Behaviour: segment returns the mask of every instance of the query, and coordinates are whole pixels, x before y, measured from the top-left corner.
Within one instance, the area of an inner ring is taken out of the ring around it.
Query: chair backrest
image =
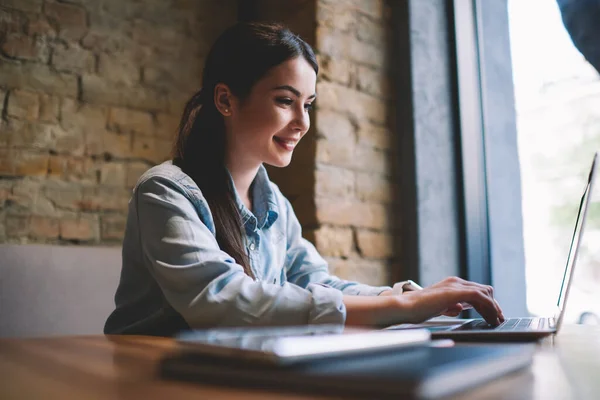
[[[79,334],[101,334],[105,320],[114,307],[113,299],[119,279],[121,267],[121,248],[30,245],[6,245],[0,245],[0,337],[28,337]]]

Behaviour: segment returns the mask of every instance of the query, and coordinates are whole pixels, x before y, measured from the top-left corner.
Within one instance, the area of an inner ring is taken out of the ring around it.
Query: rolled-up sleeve
[[[138,185],[134,196],[140,233],[140,240],[144,261],[168,302],[186,321],[193,328],[221,326],[274,325],[292,325],[312,323],[344,323],[346,311],[341,294],[329,293],[331,289],[318,285],[306,285],[302,287],[288,283],[281,285],[255,281],[244,273],[242,266],[226,253],[221,251],[213,234],[202,221],[197,211],[185,190],[166,178],[154,177]]]
[[[327,262],[322,258],[312,243],[302,237],[302,228],[288,200],[285,200],[287,211],[287,227],[288,245],[286,263],[287,278],[289,282],[292,282],[302,287],[307,287],[313,284],[318,283],[336,289],[344,294],[351,295],[358,295],[375,296],[387,290],[391,290],[391,287],[385,286],[372,286],[352,281],[343,280],[329,273]]]

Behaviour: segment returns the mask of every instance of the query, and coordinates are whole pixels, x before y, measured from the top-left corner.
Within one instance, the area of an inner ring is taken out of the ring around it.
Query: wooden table
[[[165,338],[99,335],[25,339],[0,339],[0,399],[201,399],[304,399],[317,397],[283,392],[267,392],[254,389],[241,389],[163,380],[157,375],[156,366],[161,357],[175,347],[173,340]],[[540,342],[531,368],[504,377],[456,396],[451,399],[600,399],[600,327],[573,325],[564,327],[559,335]]]

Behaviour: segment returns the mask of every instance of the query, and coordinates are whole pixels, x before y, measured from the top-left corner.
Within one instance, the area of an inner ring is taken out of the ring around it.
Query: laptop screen
[[[575,265],[580,242],[582,236],[584,224],[590,200],[595,173],[597,153],[596,155],[595,153],[585,190],[582,196],[577,217],[574,231],[569,252],[557,303],[558,311],[557,329],[559,327],[564,315],[564,310],[567,297],[569,292],[570,284],[573,274],[574,265]]]

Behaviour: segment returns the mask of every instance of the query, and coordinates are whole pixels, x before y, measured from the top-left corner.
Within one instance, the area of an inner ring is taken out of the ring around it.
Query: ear
[[[232,112],[233,98],[234,97],[231,91],[227,85],[223,83],[219,83],[215,86],[214,95],[214,102],[217,109],[222,115],[226,117],[231,115]]]

